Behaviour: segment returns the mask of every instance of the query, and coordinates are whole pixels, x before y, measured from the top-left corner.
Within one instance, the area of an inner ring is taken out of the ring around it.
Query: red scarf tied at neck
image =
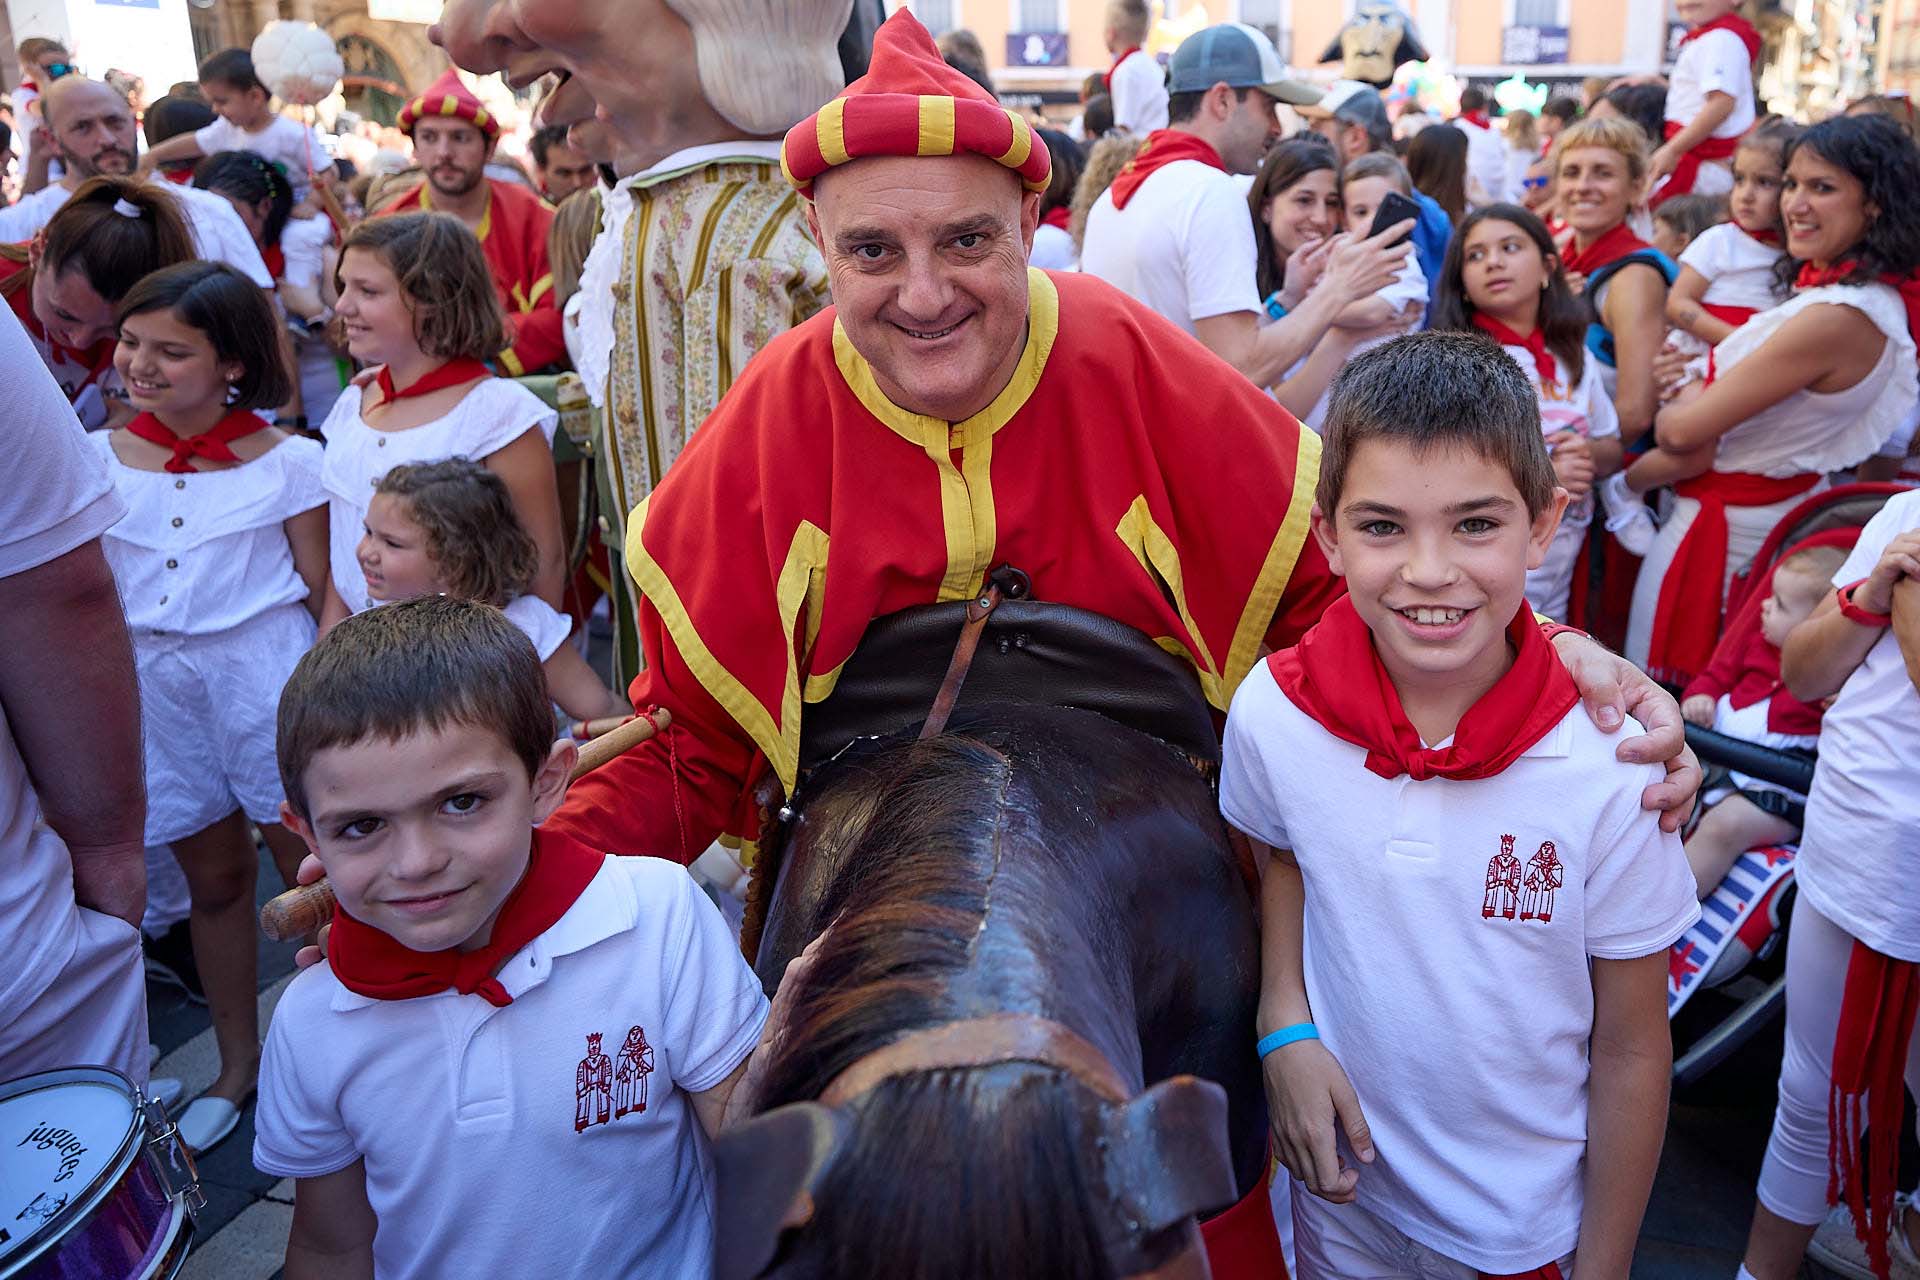
[[[1523,348],[1531,355],[1543,389],[1555,387],[1559,382],[1559,371],[1554,355],[1547,349],[1543,330],[1537,326],[1524,338],[1500,321],[1482,312],[1475,312],[1472,319],[1475,326],[1503,345]]]
[[[1637,251],[1648,249],[1649,245],[1638,237],[1622,222],[1607,231],[1584,250],[1579,249],[1576,241],[1569,241],[1560,256],[1563,270],[1567,273],[1590,276],[1602,268]]]
[[[172,450],[172,456],[164,465],[164,470],[171,473],[189,473],[195,470],[189,459],[197,457],[220,462],[237,463],[242,461],[229,447],[232,442],[262,429],[269,424],[250,410],[233,410],[207,431],[188,437],[178,435],[150,413],[140,413],[125,428],[136,437]]]
[[[417,952],[382,931],[352,917],[336,905],[327,955],[336,977],[354,993],[376,999],[399,1000],[431,995],[450,988],[461,994],[477,994],[496,1007],[507,1007],[512,1000],[495,975],[507,960],[556,923],[583,893],[602,866],[606,856],[564,837],[535,830],[527,870],[500,908],[487,943],[474,951]]]
[[[1428,749],[1404,711],[1400,697],[1377,653],[1371,635],[1347,595],[1336,601],[1295,647],[1272,655],[1267,662],[1276,682],[1292,702],[1334,736],[1367,750],[1366,768],[1384,778],[1475,780],[1497,775],[1554,729],[1579,700],[1578,689],[1524,603],[1506,629],[1506,639],[1516,651],[1513,666],[1462,716],[1449,747]]]
[[[1895,289],[1900,295],[1906,310],[1910,337],[1920,345],[1920,269],[1903,277],[1889,273],[1878,276],[1878,281]],[[1855,260],[1842,260],[1825,269],[1818,268],[1810,262],[1803,264],[1794,282],[1795,290],[1801,290],[1846,282],[1859,268]]]
[[[1195,160],[1225,172],[1224,162],[1212,146],[1195,135],[1176,129],[1162,129],[1150,134],[1130,161],[1123,167],[1110,188],[1116,209],[1123,209],[1145,180],[1164,166],[1182,160]]]
[[[1103,76],[1103,84],[1108,94],[1112,94],[1112,79],[1119,66],[1129,57],[1141,51],[1140,46],[1136,45],[1127,48],[1120,52],[1114,59],[1108,70]]]
[[[386,402],[423,395],[448,387],[459,385],[480,378],[491,376],[491,371],[485,363],[475,359],[462,357],[453,359],[437,367],[406,387],[396,389],[389,367],[382,365],[375,378]]]
[[[1070,207],[1065,205],[1058,205],[1046,211],[1041,218],[1041,225],[1051,226],[1063,231],[1069,231],[1071,212]]]
[[[1489,114],[1484,110],[1464,111],[1459,113],[1458,119],[1483,130],[1490,130],[1491,126]]]

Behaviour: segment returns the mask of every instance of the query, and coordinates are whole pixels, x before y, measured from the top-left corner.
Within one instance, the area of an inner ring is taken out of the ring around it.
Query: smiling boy
[[[1516,364],[1477,336],[1432,332],[1396,339],[1349,362],[1332,390],[1313,531],[1349,592],[1298,645],[1259,664],[1237,692],[1227,724],[1220,804],[1228,822],[1271,851],[1263,881],[1262,1051],[1278,1152],[1292,1174],[1300,1277],[1563,1276],[1578,1248],[1580,1280],[1625,1280],[1662,1140],[1671,1050],[1665,1015],[1665,951],[1698,914],[1681,845],[1637,809],[1648,770],[1615,761],[1612,742],[1588,720],[1523,599],[1526,570],[1540,565],[1566,504],[1543,446],[1535,394]]]
[[[288,824],[322,861],[338,900],[326,963],[301,973],[289,987],[273,1018],[260,1077],[255,1165],[297,1182],[285,1274],[292,1280],[349,1276],[628,1275],[706,1277],[712,1256],[713,1201],[707,1144],[760,1036],[768,1004],[721,918],[679,866],[654,858],[611,858],[536,828],[561,803],[576,750],[555,741],[539,660],[521,631],[488,605],[436,597],[390,605],[340,622],[300,663],[282,696],[277,737]]]

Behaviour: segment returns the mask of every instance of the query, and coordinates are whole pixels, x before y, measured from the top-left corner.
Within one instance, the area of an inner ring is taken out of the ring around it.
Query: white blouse
[[[283,522],[328,502],[320,481],[322,446],[304,437],[287,438],[259,457],[235,467],[186,473],[143,470],[126,465],[113,451],[110,432],[95,432],[87,437],[106,461],[129,512],[103,536],[103,549],[117,581],[129,627],[134,633],[204,635],[224,631],[282,605],[304,601],[310,592],[296,569]]]
[[[504,614],[528,636],[543,663],[564,644],[572,633],[573,624],[568,616],[554,609],[537,596],[527,594],[513,598],[503,609]]]
[[[1809,473],[1829,473],[1852,467],[1876,454],[1920,399],[1915,346],[1907,327],[1907,312],[1899,294],[1889,286],[1876,283],[1864,285],[1832,285],[1808,289],[1751,319],[1717,346],[1715,360],[1721,373],[1756,353],[1784,323],[1811,305],[1842,304],[1863,313],[1887,338],[1874,368],[1854,386],[1832,394],[1803,389],[1766,408],[1724,434],[1719,440],[1713,468],[1725,472],[1745,472],[1780,478]]]
[[[443,417],[409,429],[382,432],[367,424],[361,416],[362,390],[355,385],[344,389],[322,429],[327,441],[321,479],[330,498],[330,562],[333,585],[351,612],[361,612],[371,604],[355,550],[364,533],[364,518],[377,482],[394,466],[461,456],[481,460],[537,428],[550,445],[557,425],[557,413],[533,394],[509,379],[493,378],[478,383]]]

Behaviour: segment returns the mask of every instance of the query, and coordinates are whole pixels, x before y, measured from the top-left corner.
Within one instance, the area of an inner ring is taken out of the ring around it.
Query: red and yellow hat
[[[464,120],[479,128],[489,141],[497,140],[500,130],[499,123],[458,77],[451,67],[420,96],[407,103],[398,115],[397,128],[410,135],[415,124],[422,118],[439,117]]]
[[[804,197],[811,198],[813,180],[833,166],[870,156],[941,156],[963,153],[980,154],[1016,172],[1028,191],[1044,191],[1050,178],[1050,154],[1023,118],[1005,109],[971,79],[946,65],[926,29],[904,7],[887,20],[875,35],[869,72],[787,133],[781,152],[784,176]]]

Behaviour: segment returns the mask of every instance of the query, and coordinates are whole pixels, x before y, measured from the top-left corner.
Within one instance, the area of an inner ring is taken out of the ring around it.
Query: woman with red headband
[[[1920,220],[1910,196],[1920,185],[1920,148],[1888,120],[1869,117],[1832,119],[1810,130],[1790,149],[1781,205],[1788,253],[1779,270],[1796,287],[1792,297],[1744,325],[1715,349],[1708,382],[1685,386],[1660,413],[1656,427],[1660,450],[1630,467],[1627,484],[1639,492],[1663,483],[1676,485],[1675,509],[1648,553],[1634,596],[1626,652],[1658,679],[1682,684],[1703,669],[1716,641],[1726,585],[1790,508],[1827,483],[1828,474],[1856,466],[1876,453],[1916,405],[1915,346],[1910,332],[1920,293],[1911,278],[1920,263]]]

